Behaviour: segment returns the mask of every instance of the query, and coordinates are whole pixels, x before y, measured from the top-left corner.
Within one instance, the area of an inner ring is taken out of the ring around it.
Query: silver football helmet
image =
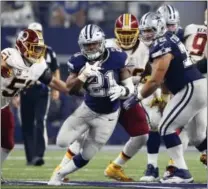
[[[139,27],[140,33],[140,37],[143,42],[147,45],[151,45],[154,40],[155,39],[160,37],[164,35],[166,31],[166,23],[164,17],[160,14],[152,12],[148,12],[141,18]]]
[[[164,5],[160,6],[157,10],[157,12],[161,14],[165,18],[167,26],[167,29],[172,32],[177,32],[178,29],[180,24],[180,17],[179,12],[176,8],[171,5]]]
[[[79,36],[78,43],[80,47],[81,53],[90,61],[96,60],[98,58],[105,52],[105,35],[102,29],[98,26],[93,24],[88,24],[90,25],[86,25],[81,31]]]

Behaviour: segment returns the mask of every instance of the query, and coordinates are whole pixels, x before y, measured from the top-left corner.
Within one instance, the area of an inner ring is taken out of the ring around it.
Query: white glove
[[[89,77],[96,76],[98,76],[96,75],[100,72],[98,71],[101,70],[101,67],[98,66],[100,62],[98,61],[96,62],[92,65],[90,65],[87,61],[84,68],[83,71],[82,69],[80,75],[78,77],[82,82],[86,82],[86,81]]]
[[[127,92],[125,87],[121,86],[116,84],[116,85],[111,87],[109,91],[109,93],[111,101],[113,101],[121,97],[126,95]]]

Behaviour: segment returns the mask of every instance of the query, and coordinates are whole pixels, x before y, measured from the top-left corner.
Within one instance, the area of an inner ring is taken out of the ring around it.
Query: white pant
[[[174,132],[178,128],[187,125],[187,128],[188,132],[195,144],[200,142],[199,140],[204,140],[206,133],[207,123],[207,119],[205,116],[204,118],[207,107],[207,79],[201,79],[188,84],[185,88],[178,92],[168,103],[163,113],[163,116],[160,122],[159,126],[159,130],[161,135],[167,135]],[[202,135],[200,139],[199,134],[199,133]]]
[[[62,147],[67,147],[80,137],[82,134],[88,130],[88,133],[83,142],[82,149],[83,147],[82,153],[83,157],[87,160],[92,158],[97,151],[104,145],[105,145],[108,140],[112,134],[118,120],[119,113],[119,109],[115,112],[108,114],[100,114],[93,111],[83,102],[76,110],[73,114],[68,117],[63,124],[58,134],[57,139],[57,145],[61,146]]]
[[[159,110],[158,106],[149,107],[151,106],[149,105],[142,104],[146,112],[147,118],[147,119],[149,122],[149,124],[152,130],[157,130],[159,123],[161,119],[161,114]]]

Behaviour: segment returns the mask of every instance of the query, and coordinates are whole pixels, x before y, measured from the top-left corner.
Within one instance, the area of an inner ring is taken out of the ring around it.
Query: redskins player
[[[200,72],[207,76],[207,13],[208,15],[207,10],[206,8],[205,13],[204,12],[205,16],[204,25],[193,24],[187,25],[184,31],[184,42],[185,46],[188,51],[192,61],[196,65]],[[200,160],[203,164],[207,166],[207,153],[205,152],[201,154]]]
[[[7,48],[1,51],[1,165],[5,160],[14,146],[14,119],[9,107],[9,103],[12,97],[16,96],[23,88],[28,87],[38,80],[51,87],[63,92],[68,92],[65,82],[63,82],[53,77],[50,71],[47,67],[44,57],[45,50],[45,46],[43,37],[41,33],[35,30],[25,29],[19,33],[16,42],[16,48]]]

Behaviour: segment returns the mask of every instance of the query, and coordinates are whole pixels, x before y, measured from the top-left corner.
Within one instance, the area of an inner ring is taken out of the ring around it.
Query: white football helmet
[[[102,29],[98,26],[93,24],[88,24],[90,25],[86,25],[81,31],[79,36],[78,43],[80,47],[81,53],[90,61],[92,61],[98,59],[105,51],[105,35]]]
[[[141,18],[139,27],[140,31],[140,36],[142,41],[148,46],[152,44],[153,40],[164,35],[166,31],[166,23],[164,17],[160,14],[152,12],[148,12]]]
[[[163,16],[164,16],[167,26],[168,30],[173,32],[177,32],[180,24],[180,17],[179,12],[176,8],[171,5],[164,5],[160,6],[157,10],[157,12],[161,14]]]

